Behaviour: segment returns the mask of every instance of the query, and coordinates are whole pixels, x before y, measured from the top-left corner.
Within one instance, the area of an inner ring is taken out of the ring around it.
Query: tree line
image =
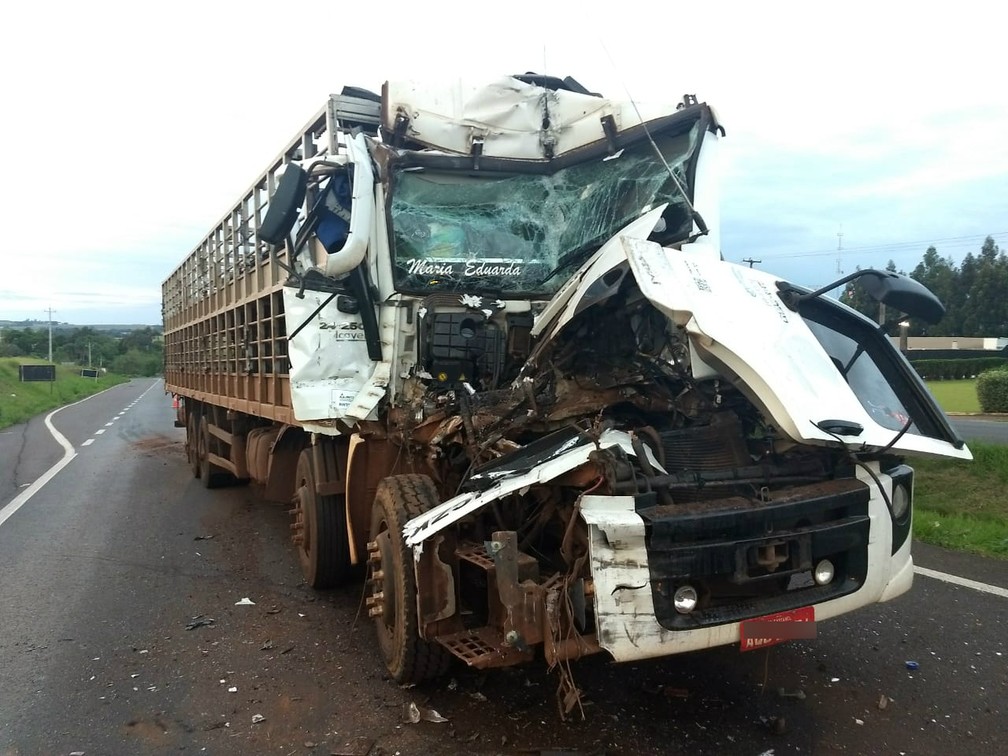
[[[921,261],[908,275],[929,288],[945,304],[946,314],[938,324],[931,325],[885,307],[883,321],[879,321],[880,308],[877,302],[869,299],[855,281],[848,285],[839,299],[874,320],[885,323],[887,332],[895,336],[899,331],[899,323],[905,320],[909,322],[909,335],[978,337],[1008,336],[1008,256],[998,247],[992,236],[987,236],[977,256],[970,251],[958,266],[951,257],[941,257],[933,244],[927,248]],[[885,269],[896,272],[895,263],[891,259]]]
[[[163,364],[163,340],[158,329],[148,327],[135,329],[124,334],[117,335],[87,327],[74,329],[54,329],[52,335],[52,358],[55,363],[79,365],[83,367],[105,368],[117,374],[147,376],[160,374]],[[48,358],[49,342],[48,328],[2,328],[0,332],[0,357],[30,357],[44,360]]]

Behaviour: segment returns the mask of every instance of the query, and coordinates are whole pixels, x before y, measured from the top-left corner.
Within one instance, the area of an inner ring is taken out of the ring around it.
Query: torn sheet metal
[[[762,271],[665,248],[646,240],[624,237],[620,242],[643,295],[691,335],[691,345],[705,356],[709,354],[739,377],[757,403],[766,409],[776,424],[794,440],[835,446],[839,437],[818,428],[814,423],[825,418],[840,418],[860,424],[864,431],[845,442],[852,446],[884,447],[894,439],[895,431],[879,424],[866,410],[802,317],[785,306],[777,293],[777,277]],[[969,452],[940,439],[907,433],[892,447],[898,451],[927,453],[969,459]]]
[[[416,547],[431,536],[490,503],[529,486],[549,481],[587,462],[591,453],[596,450],[618,446],[631,457],[636,456],[629,433],[610,429],[603,432],[596,443],[581,437],[575,437],[545,460],[530,469],[512,470],[498,468],[489,473],[497,481],[486,490],[463,493],[408,521],[402,529],[407,547]],[[656,459],[646,450],[652,465],[657,469],[661,469]]]
[[[484,156],[542,160],[549,154],[555,157],[607,138],[601,120],[610,115],[619,131],[670,114],[668,105],[614,101],[606,98],[562,90],[549,90],[506,76],[485,86],[474,86],[459,82],[453,87],[438,88],[412,81],[391,81],[386,84],[383,128],[393,133],[397,116],[404,115],[409,119],[408,138],[433,148],[461,154],[471,154],[474,142],[480,144]]]
[[[579,305],[592,285],[615,266],[625,262],[626,256],[621,239],[628,238],[644,240],[651,234],[668,206],[667,202],[649,211],[627,225],[600,247],[598,251],[567,280],[537,317],[531,334],[538,338],[551,324],[554,333],[560,330],[581,309]]]
[[[305,325],[289,342],[291,401],[295,416],[301,422],[316,420],[330,421],[343,418],[366,419],[386,391],[391,368],[388,363],[375,363],[369,358],[364,332],[359,315],[340,312],[334,298],[313,318],[312,313],[331,295],[327,292],[305,290],[303,298],[296,297],[296,289],[283,287],[284,309],[288,334]]]

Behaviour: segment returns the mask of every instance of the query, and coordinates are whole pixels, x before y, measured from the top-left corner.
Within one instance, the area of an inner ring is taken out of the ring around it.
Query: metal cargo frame
[[[285,248],[272,249],[258,234],[283,167],[288,163],[333,153],[340,148],[334,107],[329,103],[305,126],[162,285],[165,352],[165,385],[168,392],[290,425],[295,422],[291,404],[287,342],[282,289],[288,275],[283,265],[288,254]]]

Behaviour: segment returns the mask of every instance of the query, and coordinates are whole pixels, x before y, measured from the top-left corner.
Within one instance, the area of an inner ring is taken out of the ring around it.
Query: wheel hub
[[[386,626],[390,627],[394,625],[396,615],[395,594],[390,578],[391,566],[391,540],[387,530],[378,535],[374,540],[368,543],[368,556],[369,576],[368,581],[371,593],[366,599],[369,616],[381,619]]]

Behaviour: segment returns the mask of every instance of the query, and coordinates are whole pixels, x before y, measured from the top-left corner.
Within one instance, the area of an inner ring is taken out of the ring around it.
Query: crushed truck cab
[[[602,651],[621,662],[740,642],[744,649],[810,633],[793,623],[823,620],[900,594],[911,585],[912,455],[971,456],[914,371],[877,325],[828,296],[723,259],[718,231],[717,148],[724,131],[711,107],[689,96],[680,103],[632,103],[601,97],[574,81],[528,74],[473,87],[389,81],[378,94],[355,88],[334,96],[164,284],[167,387],[183,399],[188,457],[204,484],[251,479],[272,499],[292,502],[292,535],[307,580],[314,588],[341,584],[366,571],[366,602],[388,672],[400,683],[441,675],[455,659],[480,669],[528,662],[541,653],[550,664]],[[942,305],[920,285],[889,272],[860,271],[847,278],[916,318],[939,318]]]

